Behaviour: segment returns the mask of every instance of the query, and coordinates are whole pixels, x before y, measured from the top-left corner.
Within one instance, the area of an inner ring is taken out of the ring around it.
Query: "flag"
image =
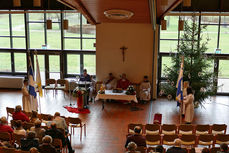
[[[43,95],[42,88],[41,79],[39,65],[37,54],[36,55],[36,82],[39,93],[39,96],[42,97]]]
[[[28,77],[29,83],[29,93],[32,97],[36,98],[37,94],[36,96],[35,85],[33,70],[30,56],[29,58],[29,73]]]
[[[176,97],[177,102],[177,106],[179,106],[180,105],[179,100],[183,100],[183,69],[184,61],[184,57],[182,57],[181,65],[180,66],[180,70],[176,86],[177,90]]]

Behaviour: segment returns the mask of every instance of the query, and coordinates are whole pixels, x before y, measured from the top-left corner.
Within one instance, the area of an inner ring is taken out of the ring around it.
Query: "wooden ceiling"
[[[106,23],[112,23],[116,22],[129,23],[149,23],[151,22],[150,15],[149,0],[58,0],[65,4],[70,5],[74,7],[80,11],[87,18],[89,22],[93,24]],[[104,16],[104,11],[110,10],[111,9],[120,9],[132,11],[135,14],[130,19],[126,20],[122,20],[118,21],[119,20],[113,20],[109,19]],[[168,0],[168,5],[161,5],[161,0],[156,0],[157,5],[157,16],[158,20],[157,21],[159,22],[161,18],[165,15],[165,13],[171,10],[177,6],[183,0]]]

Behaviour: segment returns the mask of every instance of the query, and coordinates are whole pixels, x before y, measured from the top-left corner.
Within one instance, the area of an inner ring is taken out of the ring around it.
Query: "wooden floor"
[[[127,131],[127,125],[130,123],[140,123],[144,124],[148,123],[152,123],[154,113],[158,112],[163,114],[162,123],[179,123],[179,110],[176,106],[176,102],[165,100],[167,99],[159,99],[150,103],[146,104],[139,104],[138,107],[143,109],[138,111],[130,111],[131,106],[129,104],[125,104],[117,103],[113,102],[105,103],[105,108],[103,111],[100,100],[94,103],[90,103],[90,114],[76,114],[70,113],[62,106],[70,104],[70,100],[68,96],[64,97],[61,91],[58,92],[57,96],[53,97],[52,91],[48,91],[50,92],[43,98],[41,98],[41,112],[43,113],[54,114],[57,110],[62,115],[66,116],[79,117],[87,124],[87,136],[83,138],[81,143],[79,137],[79,130],[76,131],[72,139],[72,144],[77,153],[124,153],[124,145],[126,137]],[[206,101],[204,108],[199,108],[195,110],[195,117],[193,123],[203,124],[224,123],[229,125],[229,97],[223,96],[216,96]],[[14,107],[17,105],[22,104],[22,100],[21,92],[19,91],[0,90],[0,116],[6,116],[6,106],[10,107]],[[72,103],[76,101],[73,99]]]

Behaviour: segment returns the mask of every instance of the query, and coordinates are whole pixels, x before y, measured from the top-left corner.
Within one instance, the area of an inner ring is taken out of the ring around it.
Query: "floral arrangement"
[[[97,92],[100,94],[105,94],[105,86],[106,85],[102,84],[99,91]]]
[[[85,89],[82,89],[78,87],[77,88],[73,90],[73,97],[80,97],[88,93],[87,92]]]
[[[133,86],[134,85],[129,85],[126,91],[126,94],[129,95],[136,95],[136,91]]]

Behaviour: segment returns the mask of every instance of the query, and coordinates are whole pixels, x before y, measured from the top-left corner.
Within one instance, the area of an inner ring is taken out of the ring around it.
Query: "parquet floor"
[[[75,134],[72,138],[72,143],[73,147],[77,153],[124,153],[124,145],[126,137],[127,131],[127,125],[130,123],[140,123],[144,124],[148,123],[152,123],[154,113],[158,112],[163,114],[162,123],[179,123],[179,110],[176,106],[176,102],[169,101],[165,99],[159,99],[150,103],[146,104],[139,104],[138,107],[143,109],[139,111],[130,111],[130,104],[125,104],[114,102],[105,103],[105,108],[102,112],[102,103],[98,101],[94,103],[90,103],[90,114],[76,114],[70,113],[62,106],[70,104],[70,100],[68,96],[64,97],[61,91],[58,92],[57,96],[53,97],[52,91],[48,91],[50,92],[41,99],[41,113],[53,114],[57,111],[61,113],[61,115],[75,117],[79,117],[86,123],[87,127],[87,136],[83,138],[81,143],[79,137],[79,130],[76,130]],[[216,96],[206,101],[203,108],[199,108],[195,110],[195,117],[193,123],[203,124],[222,123],[229,125],[229,97],[225,96]],[[0,90],[0,116],[6,116],[6,107],[14,107],[17,105],[22,104],[22,97],[20,91]],[[73,99],[72,102],[76,102]]]

